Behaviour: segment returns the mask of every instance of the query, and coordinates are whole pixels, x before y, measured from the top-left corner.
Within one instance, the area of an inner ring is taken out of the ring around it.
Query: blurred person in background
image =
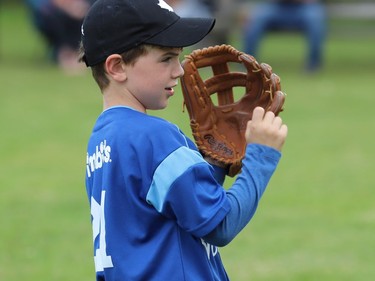
[[[238,13],[237,9],[239,0],[204,0],[210,4],[213,10],[213,14],[217,21],[215,27],[215,33],[212,33],[216,40],[217,44],[231,44],[231,36],[233,29],[237,28],[236,23],[236,14]]]
[[[258,51],[259,45],[262,38],[268,31],[298,31],[304,33],[306,37],[308,45],[308,52],[306,62],[306,71],[311,72],[319,70],[322,65],[323,53],[323,49],[326,33],[326,13],[324,5],[318,0],[271,0],[256,4],[250,15],[249,21],[246,24],[244,34],[244,52],[256,56]]]
[[[48,45],[49,51],[49,55],[53,62],[57,63],[61,68],[67,72],[71,73],[83,71],[82,65],[78,63],[78,50],[81,37],[81,27],[83,19],[94,0],[25,0],[30,10],[33,24],[37,30],[45,40]]]
[[[167,1],[166,1],[174,10],[180,17],[198,17],[196,18],[203,17],[212,17],[212,12],[211,7],[210,7],[205,3],[201,0],[169,0]]]
[[[166,1],[180,17],[214,17],[216,20],[215,29],[200,42],[195,46],[198,48],[224,44],[229,44],[231,31],[230,31],[233,27],[232,23],[234,22],[234,14],[236,9],[235,0],[166,0]]]

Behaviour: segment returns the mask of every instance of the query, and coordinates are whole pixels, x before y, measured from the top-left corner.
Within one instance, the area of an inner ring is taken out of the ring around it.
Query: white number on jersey
[[[105,218],[104,213],[105,195],[105,191],[102,191],[100,204],[91,196],[91,214],[93,219],[92,223],[93,233],[93,240],[95,240],[99,234],[99,248],[96,249],[94,259],[96,272],[104,271],[104,268],[109,268],[113,267],[112,259],[111,256],[107,255],[106,248],[106,237]]]

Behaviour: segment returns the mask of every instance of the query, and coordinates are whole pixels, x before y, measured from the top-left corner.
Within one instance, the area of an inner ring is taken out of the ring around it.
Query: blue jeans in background
[[[261,39],[267,32],[277,30],[299,31],[303,33],[306,37],[308,44],[307,70],[313,71],[319,68],[322,64],[323,50],[323,46],[326,34],[326,14],[324,6],[319,3],[264,3],[256,6],[252,13],[249,21],[245,28],[244,41],[244,51],[249,54],[256,56]]]

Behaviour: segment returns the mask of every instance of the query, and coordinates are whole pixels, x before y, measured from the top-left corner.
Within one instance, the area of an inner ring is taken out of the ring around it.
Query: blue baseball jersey
[[[217,247],[207,243],[201,238],[209,233],[220,223],[230,210],[230,205],[224,189],[214,179],[212,167],[202,158],[194,143],[190,140],[173,124],[163,119],[145,114],[126,107],[119,106],[108,109],[100,115],[95,125],[87,147],[86,188],[91,209],[94,249],[94,257],[97,280],[113,281],[118,280],[126,281],[145,280],[149,281],[184,280],[191,281],[228,280]]]

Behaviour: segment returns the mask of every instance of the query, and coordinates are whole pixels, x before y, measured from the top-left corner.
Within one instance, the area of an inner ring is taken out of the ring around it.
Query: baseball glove
[[[278,115],[283,109],[285,96],[281,91],[280,78],[272,72],[272,68],[267,64],[263,63],[259,64],[254,57],[239,51],[228,45],[222,45],[196,50],[186,56],[182,64],[185,72],[181,80],[184,102],[189,114],[192,133],[199,150],[209,162],[227,168],[227,175],[232,177],[238,174],[241,169],[246,146],[245,133],[247,122],[251,119],[253,110],[259,106]],[[209,68],[213,70],[210,78],[204,79],[203,75],[208,73]],[[244,89],[241,97],[235,101],[239,89]],[[238,71],[232,71],[233,65],[243,67]],[[213,96],[217,96],[217,101],[213,101]]]

